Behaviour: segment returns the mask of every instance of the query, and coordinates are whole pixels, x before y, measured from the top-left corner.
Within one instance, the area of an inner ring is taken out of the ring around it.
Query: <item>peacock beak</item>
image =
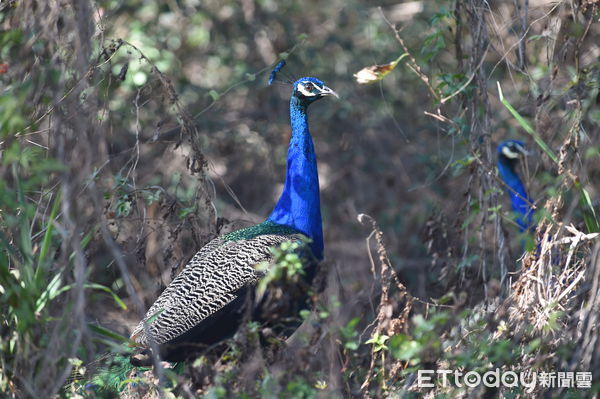
[[[339,95],[334,91],[328,87],[326,86],[322,86],[324,87],[320,89],[320,95],[323,96],[334,96],[339,99]]]

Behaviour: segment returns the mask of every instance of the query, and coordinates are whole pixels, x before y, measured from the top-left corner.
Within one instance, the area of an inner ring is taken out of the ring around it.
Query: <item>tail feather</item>
[[[131,375],[135,367],[130,362],[129,355],[115,354],[107,365],[98,369],[91,379],[84,386],[85,389],[92,389],[96,391],[106,391],[118,393],[124,389],[128,383],[135,383],[135,376]],[[142,369],[138,368],[138,371],[147,371],[149,368]]]
[[[66,387],[68,390],[81,393],[88,393],[92,392],[100,394],[119,394],[126,388],[128,384],[137,385],[141,379],[137,377],[138,374],[149,370],[151,368],[136,367],[130,363],[130,354],[113,353],[109,353],[100,357],[88,365],[84,368],[75,367]]]
[[[134,366],[130,360],[130,353],[107,353],[83,368],[75,368],[66,389],[72,392],[76,392],[85,396],[92,394],[95,397],[129,397],[129,393],[136,392],[139,394],[131,397],[140,397],[139,393],[156,390],[158,382],[154,378],[151,371],[151,367]],[[166,366],[169,373],[165,382],[167,386],[176,384],[176,376],[183,372],[183,363],[172,363]]]

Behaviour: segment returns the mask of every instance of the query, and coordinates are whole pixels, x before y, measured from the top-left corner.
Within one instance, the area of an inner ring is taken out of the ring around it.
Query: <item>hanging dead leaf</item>
[[[362,69],[353,75],[359,84],[368,84],[376,82],[382,79],[393,70],[404,57],[409,54],[404,53],[399,57],[395,60],[390,63],[381,65],[375,65],[366,67]]]

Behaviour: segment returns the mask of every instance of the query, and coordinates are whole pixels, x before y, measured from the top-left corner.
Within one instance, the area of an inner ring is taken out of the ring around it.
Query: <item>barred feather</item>
[[[256,264],[272,260],[271,248],[287,241],[300,239],[301,235],[289,228],[271,223],[264,223],[247,229],[243,229],[212,240],[199,251],[159,297],[147,312],[144,321],[140,322],[131,337],[142,346],[148,346],[148,339],[144,330],[144,322],[148,324],[148,329],[156,343],[161,345],[170,341],[191,329],[235,299],[239,290],[246,286],[255,284],[261,276],[254,268]]]

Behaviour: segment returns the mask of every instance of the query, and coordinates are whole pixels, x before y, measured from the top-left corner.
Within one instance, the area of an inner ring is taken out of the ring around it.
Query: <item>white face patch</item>
[[[519,157],[519,153],[512,151],[508,146],[504,146],[502,149],[502,152],[504,156],[511,159],[515,159]]]
[[[319,95],[321,93],[321,89],[316,85],[313,83],[309,81],[306,81],[299,83],[297,87],[300,92],[306,97],[311,97]]]

